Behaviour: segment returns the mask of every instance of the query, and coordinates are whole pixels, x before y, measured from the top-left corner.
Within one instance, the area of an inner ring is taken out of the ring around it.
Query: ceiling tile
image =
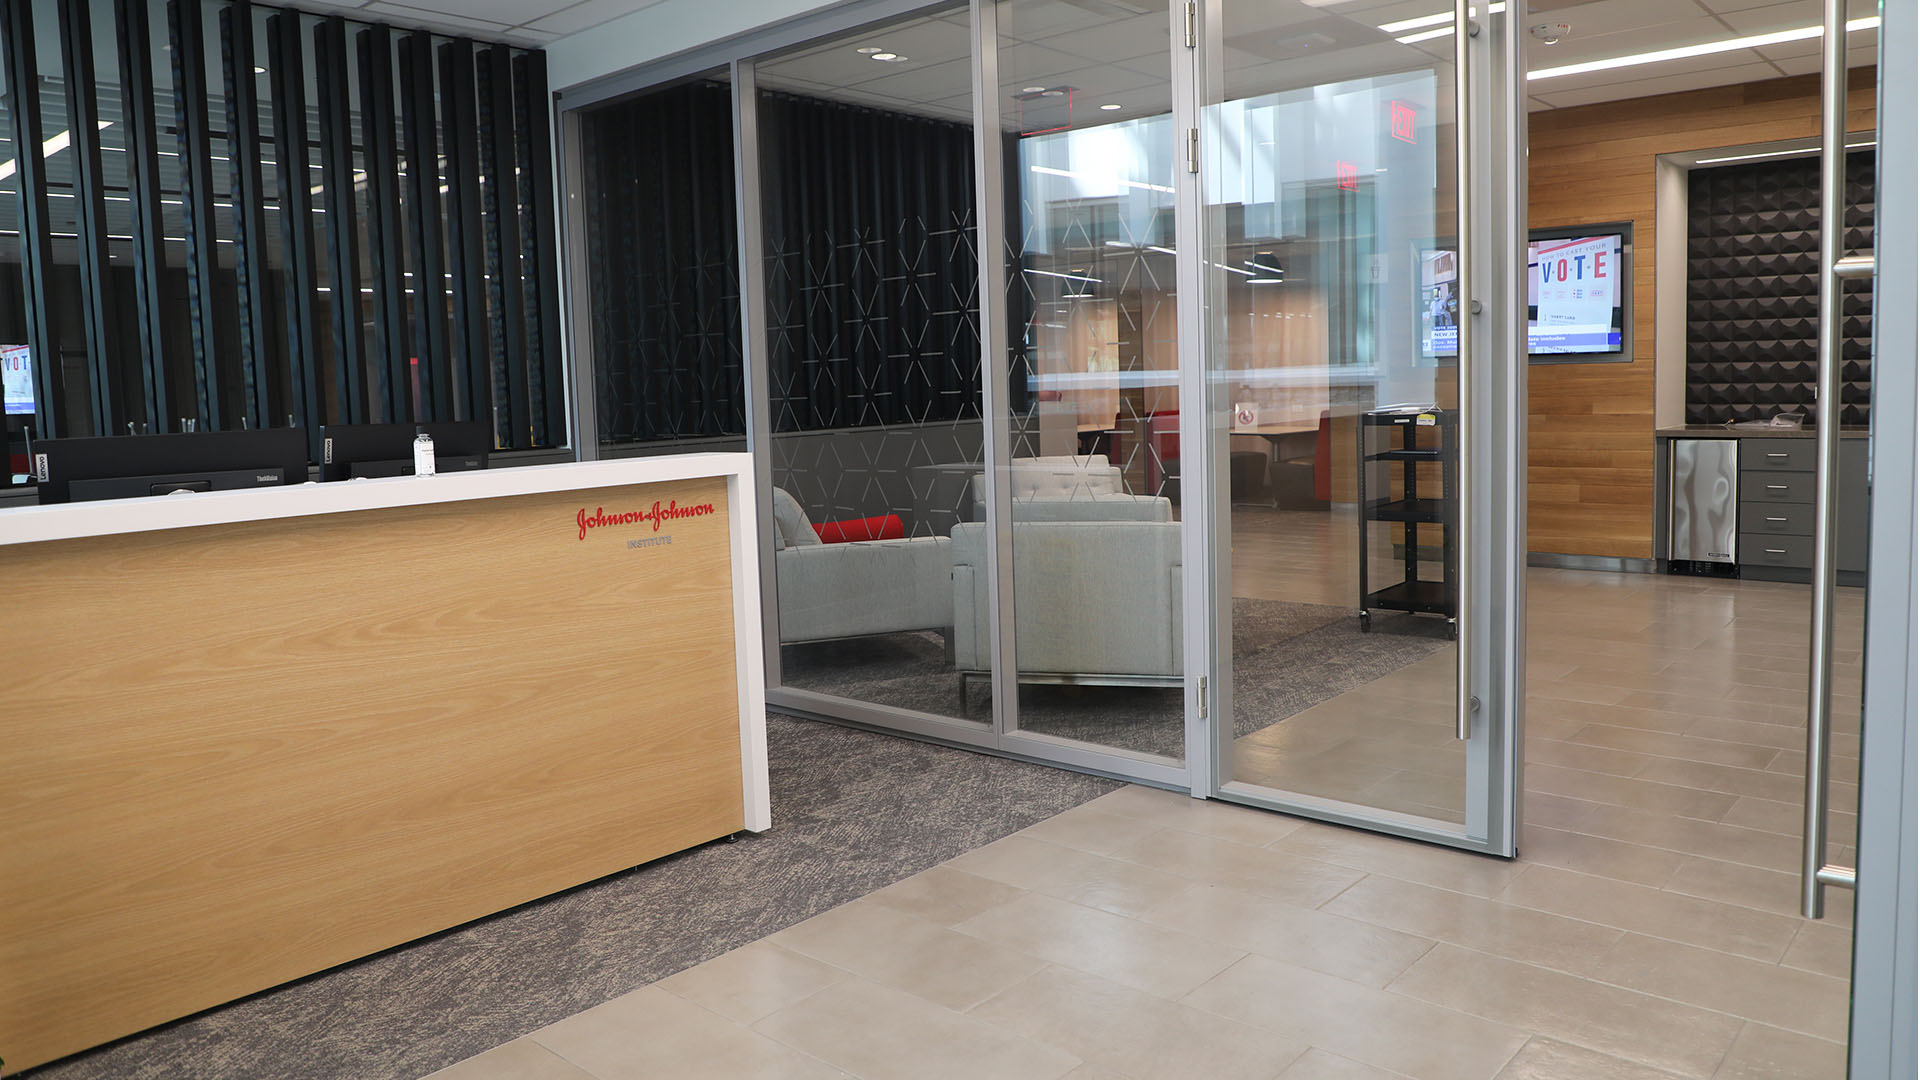
[[[630,13],[658,5],[666,0],[584,0],[537,18],[524,18],[522,25],[534,30],[557,35],[564,35],[592,28]]]

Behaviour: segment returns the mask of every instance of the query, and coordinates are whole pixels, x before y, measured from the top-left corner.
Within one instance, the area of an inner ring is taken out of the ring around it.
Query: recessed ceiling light
[[[1100,109],[1104,111],[1115,111],[1121,109],[1122,105],[1114,103],[1108,103],[1100,105]]]
[[[1056,89],[1046,90],[1041,92],[1041,96],[1050,97],[1058,97],[1065,96],[1065,91]]]
[[[858,48],[856,51],[862,55],[873,55],[884,51],[882,47],[872,46]]]
[[[871,59],[878,61],[888,61],[894,59],[897,54],[890,52],[877,52],[869,54]]]
[[[1046,89],[1044,86],[1029,86],[1022,88],[1021,93],[1027,93],[1029,94],[1040,93]]]
[[[258,75],[267,73],[267,69],[262,66],[255,66],[253,69],[254,74]]]
[[[886,62],[895,63],[907,62],[910,58],[903,55],[893,54],[895,55],[876,55],[874,59]]]

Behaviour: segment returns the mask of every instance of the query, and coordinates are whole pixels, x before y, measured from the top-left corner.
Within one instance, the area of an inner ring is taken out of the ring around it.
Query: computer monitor
[[[488,456],[495,442],[492,427],[488,420],[444,423],[327,425],[321,428],[322,454],[320,478],[323,482],[349,479],[413,475],[413,443],[420,429],[433,438],[436,471],[444,473],[488,468]]]
[[[32,443],[33,471],[41,504],[241,489],[304,483],[307,479],[307,440],[303,428],[276,428],[270,429],[169,434],[45,439]]]

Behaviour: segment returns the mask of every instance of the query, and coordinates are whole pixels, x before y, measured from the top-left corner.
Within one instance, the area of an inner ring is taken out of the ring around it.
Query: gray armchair
[[[946,630],[952,625],[951,541],[944,536],[823,544],[799,504],[784,489],[773,490],[776,551],[775,566],[781,644],[921,630]]]
[[[1129,684],[1178,685],[1182,676],[1182,606],[1180,526],[1172,521],[1123,521],[1065,522],[1016,520],[1013,529],[1017,664],[1022,680]],[[991,669],[986,566],[988,535],[983,523],[962,523],[954,528],[952,538],[955,666],[964,673]]]

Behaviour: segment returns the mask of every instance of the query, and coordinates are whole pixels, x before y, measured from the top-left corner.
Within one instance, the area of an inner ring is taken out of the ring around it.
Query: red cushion
[[[827,544],[864,540],[901,539],[905,537],[904,523],[898,515],[887,515],[833,522],[816,523],[812,526],[822,541]]]

